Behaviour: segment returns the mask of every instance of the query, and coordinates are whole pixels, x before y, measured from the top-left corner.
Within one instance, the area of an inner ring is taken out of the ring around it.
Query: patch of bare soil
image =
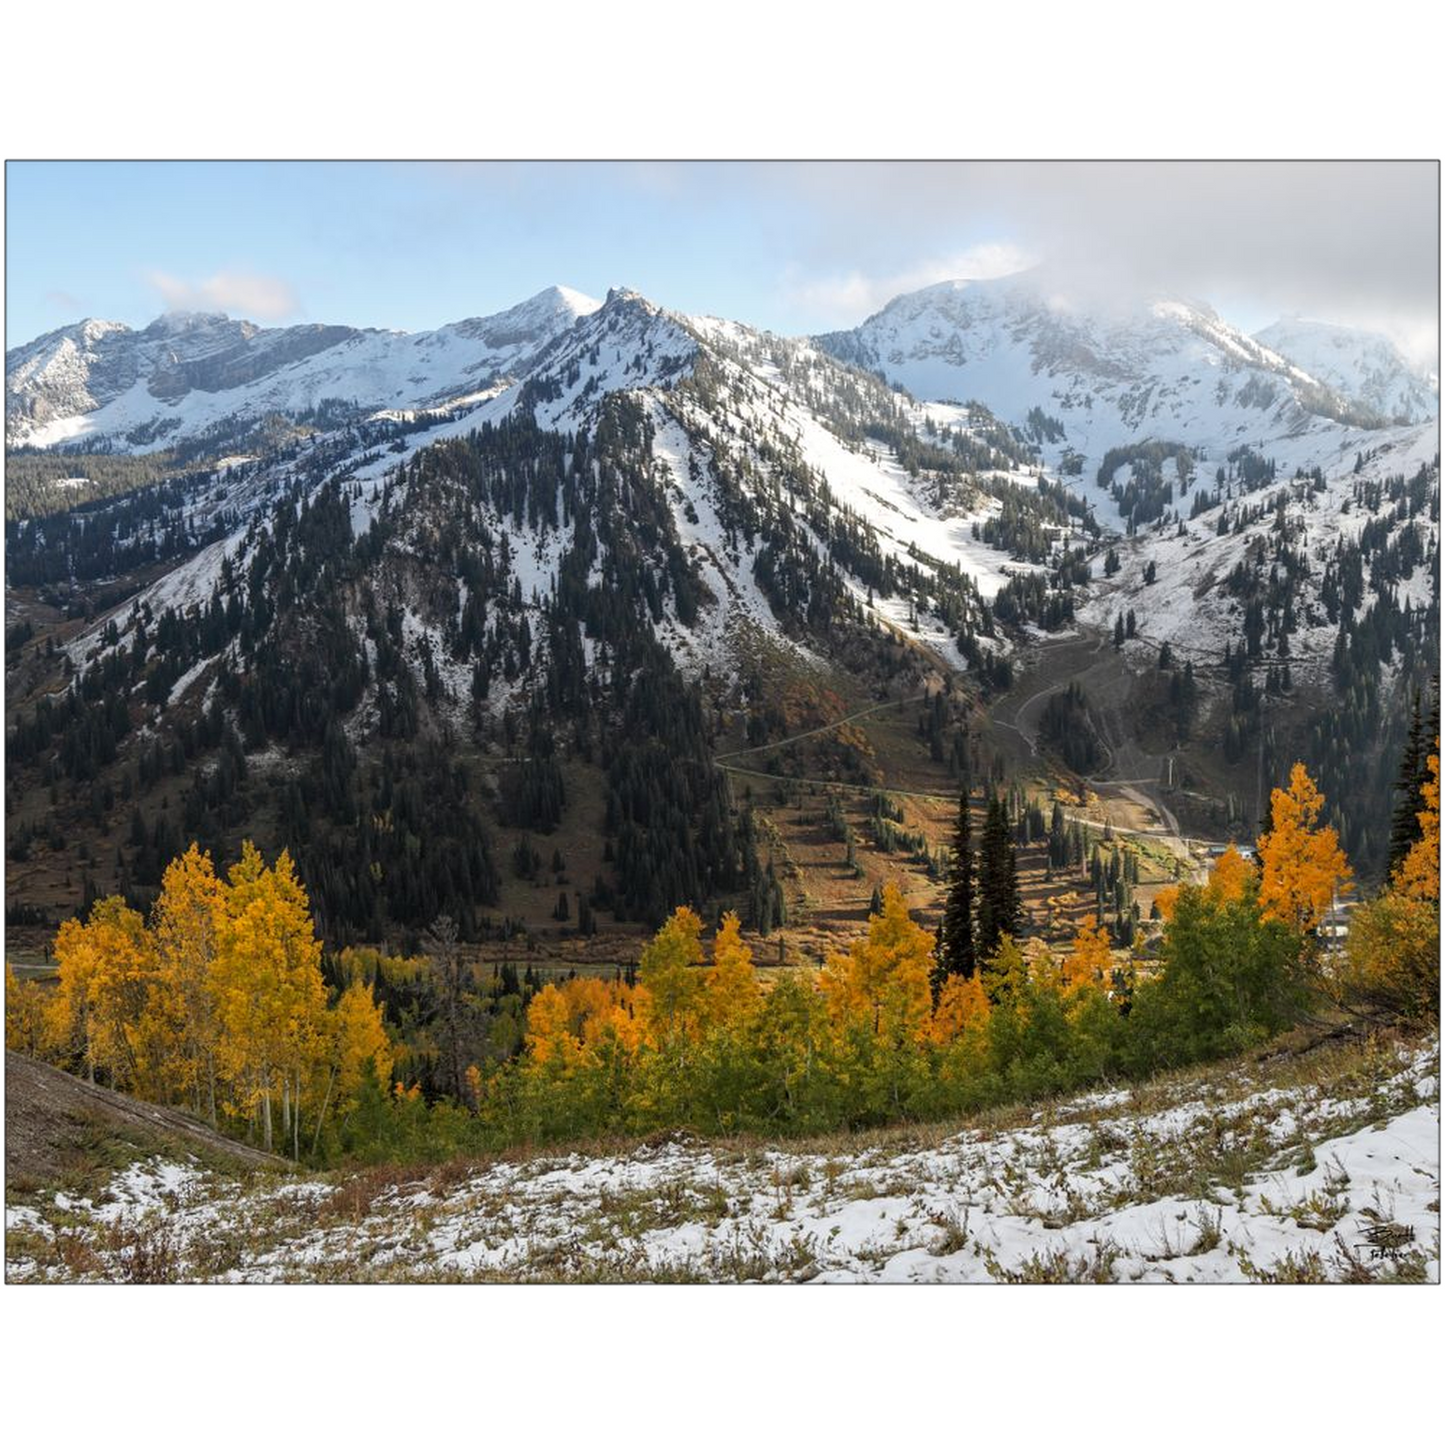
[[[5,1060],[5,1166],[7,1189],[35,1190],[91,1168],[97,1151],[108,1144],[128,1146],[154,1154],[192,1154],[211,1161],[276,1168],[280,1162],[273,1156],[227,1138],[180,1111],[128,1097],[7,1050]]]

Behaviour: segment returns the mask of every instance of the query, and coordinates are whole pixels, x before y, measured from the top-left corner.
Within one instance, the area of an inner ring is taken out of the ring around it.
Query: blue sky
[[[1429,347],[1434,339],[1435,168],[1003,164],[537,163],[17,163],[7,164],[7,347],[88,314],[142,325],[165,309],[220,309],[268,323],[308,320],[415,329],[502,309],[556,282],[599,296],[621,283],[679,310],[723,314],[792,334],[856,323],[898,292],[950,277],[997,274],[1037,261],[1074,266],[1108,287],[1176,289],[1209,301],[1251,329],[1290,311],[1381,327]]]
[[[808,288],[837,270],[830,214],[767,180],[766,168],[558,164],[486,165],[374,163],[294,164],[13,164],[8,167],[7,345],[88,314],[141,323],[173,304],[233,310],[267,321],[319,320],[416,329],[504,308],[556,282],[599,296],[613,285],[628,285],[674,308],[736,316],[775,328],[800,329],[850,318]],[[907,272],[918,238],[900,238],[892,246],[871,241],[858,252],[869,266]],[[981,227],[952,226],[955,254],[988,237]]]

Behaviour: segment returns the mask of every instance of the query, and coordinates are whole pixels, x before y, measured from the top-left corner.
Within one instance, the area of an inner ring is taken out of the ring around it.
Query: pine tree
[[[969,789],[965,786],[960,795],[947,897],[942,923],[934,979],[935,988],[940,988],[948,975],[967,979],[974,974],[977,962],[974,944],[974,864],[969,807]]]
[[[1417,687],[1413,697],[1410,723],[1396,780],[1398,799],[1393,813],[1386,876],[1392,876],[1421,835],[1418,813],[1421,789],[1428,776],[1426,768],[1433,733],[1428,732],[1421,694]]]
[[[1002,938],[1016,936],[1021,924],[1021,909],[1017,879],[1015,855],[1005,805],[997,795],[992,795],[989,802],[979,853],[977,923],[975,938],[976,957],[992,957]]]

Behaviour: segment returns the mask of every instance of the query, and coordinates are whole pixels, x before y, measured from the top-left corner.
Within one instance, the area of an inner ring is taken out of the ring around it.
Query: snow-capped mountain
[[[591,433],[619,470],[636,471],[636,507],[649,509],[652,522],[627,544],[649,550],[662,574],[683,566],[698,581],[698,605],[684,604],[664,586],[653,621],[659,637],[686,671],[727,665],[748,628],[783,634],[783,644],[808,659],[826,585],[830,608],[854,609],[861,624],[906,628],[950,668],[970,665],[959,645],[985,618],[984,606],[1013,575],[1034,570],[975,534],[1017,492],[1030,507],[1034,482],[1024,450],[986,414],[943,405],[924,407],[804,341],[783,339],[736,323],[672,313],[632,291],[619,289],[527,356],[519,377],[426,416],[386,408],[333,432],[319,431],[282,460],[250,459],[194,489],[186,521],[195,534],[214,524],[223,500],[230,531],[154,583],[141,599],[155,612],[204,606],[223,571],[238,572],[299,478],[345,477],[353,534],[361,537],[380,521],[416,555],[426,555],[436,520],[464,518],[467,532],[497,552],[498,585],[512,587],[538,629],[576,540],[568,529],[452,488],[429,459],[478,433],[521,424],[562,437]],[[432,617],[415,625],[443,654],[446,624]],[[82,668],[100,656],[87,634],[71,650]],[[1041,515],[1062,534],[1068,520],[1045,508]],[[909,455],[879,438],[896,434]],[[784,566],[793,580],[769,582]],[[129,623],[110,645],[124,647]]]
[[[208,428],[278,412],[297,415],[329,402],[362,413],[378,410],[409,411],[479,396],[522,374],[554,339],[602,304],[567,288],[553,287],[506,311],[413,334],[317,324],[266,329],[221,315],[169,313],[139,332],[115,322],[88,320],[48,334],[6,355],[6,445],[74,444],[143,452],[202,435]]]
[[[1072,451],[1089,471],[1112,448],[1150,440],[1175,442],[1220,455],[1241,444],[1268,447],[1286,443],[1293,457],[1337,439],[1341,423],[1369,423],[1377,419],[1279,351],[1233,327],[1205,305],[1169,297],[1089,305],[1050,285],[1047,275],[1031,272],[993,280],[944,282],[897,298],[857,328],[820,337],[818,344],[843,359],[879,373],[926,400],[979,401],[1011,424],[1030,430],[1053,459]]]
[[[1309,372],[1200,307],[1158,301],[1103,318],[1042,298],[1032,282],[943,286],[900,299],[854,333],[811,340],[782,338],[728,319],[682,315],[623,288],[597,304],[557,289],[498,316],[423,333],[264,331],[222,318],[171,318],[142,332],[84,325],[13,352],[8,386],[29,436],[101,455],[21,459],[46,505],[7,524],[7,582],[86,622],[36,662],[35,720],[14,735],[30,764],[126,757],[204,714],[212,743],[234,725],[262,771],[325,752],[335,761],[404,743],[418,767],[468,737],[491,769],[498,740],[515,762],[518,722],[600,740],[644,730],[691,780],[681,814],[719,816],[704,717],[746,719],[750,737],[778,736],[785,714],[771,703],[778,686],[833,690],[843,675],[902,697],[957,676],[976,699],[1005,690],[1030,643],[1073,623],[1130,629],[1118,644],[1128,666],[1163,675],[1162,643],[1200,671],[1199,746],[1234,763],[1263,732],[1261,695],[1312,690],[1298,717],[1329,707],[1332,678],[1361,703],[1311,745],[1336,793],[1365,748],[1390,750],[1380,696],[1431,667],[1438,608],[1438,424],[1371,426]],[[676,838],[658,833],[644,852],[618,850],[632,910],[653,916],[645,881],[670,867]],[[118,470],[121,492],[73,513],[43,493],[81,475],[46,465]],[[44,699],[71,679],[132,704],[103,718],[54,714]],[[619,813],[663,764],[636,757],[610,774]],[[333,822],[347,837],[384,811],[338,802]],[[369,927],[371,901],[341,890],[353,927]],[[461,809],[448,832],[463,847],[476,819]],[[308,803],[299,794],[287,807],[298,830]]]
[[[1387,421],[1403,424],[1423,422],[1439,415],[1439,377],[1412,365],[1388,337],[1373,332],[1295,317],[1280,320],[1255,335],[1255,341],[1289,358],[1325,384]]]
[[[1031,509],[1036,535],[1065,541],[1087,517],[1039,500],[1038,476],[1055,467],[1105,525],[1140,532],[1139,571],[1176,525],[1222,504],[1236,487],[1208,489],[1217,469],[1236,470],[1242,447],[1289,473],[1311,467],[1348,488],[1357,456],[1369,455],[1368,474],[1429,463],[1438,446],[1433,423],[1398,429],[1361,426],[1364,397],[1347,398],[1278,350],[1235,329],[1207,307],[1167,299],[1093,312],[1048,291],[1033,273],[985,283],[947,283],[899,298],[856,330],[807,341],[782,339],[733,321],[680,315],[622,288],[600,303],[557,286],[505,312],[418,334],[298,327],[267,331],[222,317],[164,317],[142,332],[93,321],[44,337],[6,358],[14,427],[33,444],[102,441],[119,450],[150,450],[266,415],[341,403],[340,410],[281,462],[254,461],[229,475],[220,491],[234,531],[155,584],[157,605],[198,603],[210,594],[221,558],[238,561],[257,521],[296,480],[339,472],[352,480],[352,527],[362,532],[393,497],[397,470],[435,445],[524,416],[546,432],[592,432],[608,398],[627,397],[645,421],[651,483],[707,600],[683,622],[664,600],[658,622],[678,659],[706,664],[740,620],[776,630],[779,608],[756,585],[759,556],[770,569],[785,545],[830,568],[833,584],[877,621],[908,625],[948,666],[967,666],[957,641],[989,629],[985,607],[1009,581],[1047,563],[1049,546],[986,533],[1005,507]],[[488,536],[502,535],[525,600],[556,588],[566,543],[553,532],[496,510],[474,520]],[[190,526],[213,525],[220,502],[196,499]],[[1223,537],[1208,550],[1212,577],[1232,543]],[[1197,619],[1209,614],[1196,576],[1189,589]],[[1143,442],[1164,444],[1166,457],[1138,455]],[[1194,575],[1172,554],[1162,564]]]

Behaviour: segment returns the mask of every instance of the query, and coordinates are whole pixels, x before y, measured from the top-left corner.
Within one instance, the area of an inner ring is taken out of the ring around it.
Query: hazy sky
[[[1437,357],[1438,167],[1433,163],[681,163],[583,163],[10,163],[7,167],[7,347],[88,314],[142,325],[164,309],[220,309],[268,323],[310,319],[413,330],[502,309],[556,281],[601,297],[610,285],[630,285],[669,307],[730,316],[791,334],[855,324],[898,293],[942,279],[994,275],[1038,263],[1097,297],[1164,291],[1207,301],[1250,331],[1291,313],[1388,330],[1420,360]]]

